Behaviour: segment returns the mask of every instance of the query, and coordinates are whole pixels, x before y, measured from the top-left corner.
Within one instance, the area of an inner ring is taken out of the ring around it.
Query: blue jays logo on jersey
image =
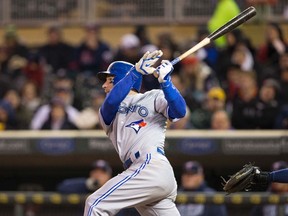
[[[135,121],[125,126],[125,127],[129,127],[133,129],[134,129],[134,130],[136,133],[137,134],[141,128],[146,126],[148,124],[142,119],[138,121]]]

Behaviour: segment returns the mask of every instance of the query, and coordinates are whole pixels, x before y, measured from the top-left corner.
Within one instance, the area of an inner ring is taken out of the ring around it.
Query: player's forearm
[[[104,102],[101,107],[101,113],[106,124],[107,126],[111,123],[115,116],[122,101],[123,101],[130,91],[133,85],[137,80],[141,78],[142,75],[136,71],[133,66],[131,71],[121,80],[115,85],[111,91],[107,96]]]
[[[274,171],[270,173],[269,174],[269,180],[272,182],[284,183],[288,183],[288,167],[287,169],[277,170],[279,171]]]
[[[177,119],[182,118],[185,116],[186,112],[186,103],[184,99],[177,89],[175,87],[171,81],[168,81],[160,84],[165,96],[166,101],[167,100],[169,108],[168,111],[169,118],[173,119]]]

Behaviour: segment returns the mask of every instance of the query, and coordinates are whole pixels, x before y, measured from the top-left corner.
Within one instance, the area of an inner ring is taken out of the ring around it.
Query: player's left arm
[[[284,168],[286,169],[276,170],[278,171],[273,171],[268,174],[268,178],[269,182],[287,183],[288,183],[288,168]]]
[[[158,80],[162,89],[164,93],[165,99],[167,100],[168,104],[168,113],[169,119],[174,120],[176,120],[184,117],[186,113],[186,103],[184,99],[180,93],[177,89],[172,83],[170,75],[174,69],[171,63],[167,60],[163,60],[160,65],[157,69],[156,71],[158,75]]]

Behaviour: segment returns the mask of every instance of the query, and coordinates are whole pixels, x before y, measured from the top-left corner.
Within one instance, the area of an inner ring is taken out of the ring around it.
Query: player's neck
[[[138,92],[134,90],[130,90],[129,94],[127,95],[133,95],[138,94]]]

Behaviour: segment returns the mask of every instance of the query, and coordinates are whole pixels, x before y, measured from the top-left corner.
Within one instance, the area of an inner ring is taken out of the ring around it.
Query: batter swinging
[[[107,94],[106,98],[99,111],[100,115],[101,123],[106,133],[111,140],[120,158],[124,165],[125,171],[112,178],[103,186],[86,199],[84,216],[109,215],[115,215],[121,208],[135,207],[141,215],[174,216],[180,215],[174,203],[177,192],[177,186],[173,170],[169,162],[165,156],[164,147],[166,124],[167,119],[174,121],[185,116],[186,110],[186,105],[183,98],[171,82],[170,75],[173,70],[172,64],[168,60],[163,60],[161,65],[156,69],[151,67],[162,55],[162,51],[158,50],[151,53],[147,51],[135,66],[129,63],[120,61],[114,62],[108,67],[107,71],[98,73],[98,78],[104,82],[102,86],[104,90]],[[156,70],[161,88],[149,91],[143,94],[139,93],[143,75],[152,74]]]

